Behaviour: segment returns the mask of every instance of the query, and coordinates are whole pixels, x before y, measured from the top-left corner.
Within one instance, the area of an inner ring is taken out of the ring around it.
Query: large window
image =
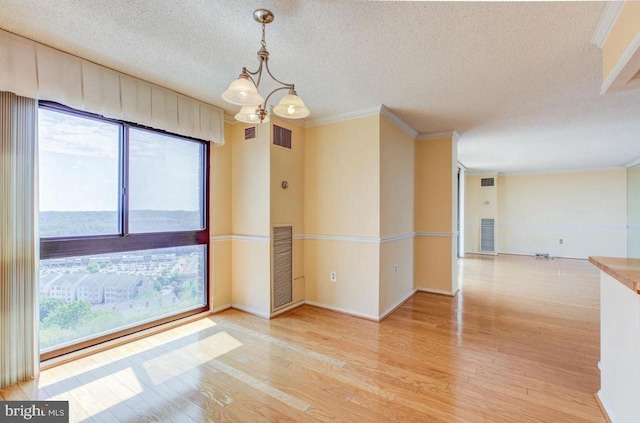
[[[40,336],[41,358],[48,358],[207,309],[208,215],[207,205],[208,165],[208,143],[75,111],[57,104],[41,103],[39,112],[41,276],[40,285]]]

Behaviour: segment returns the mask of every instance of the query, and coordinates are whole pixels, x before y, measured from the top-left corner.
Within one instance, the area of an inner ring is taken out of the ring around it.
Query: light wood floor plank
[[[463,290],[455,298],[419,292],[380,324],[305,305],[270,321],[232,310],[43,371],[38,379],[0,390],[0,400],[37,399],[69,399],[72,422],[345,422],[518,423],[555,422],[605,423],[593,395],[599,388],[599,271],[584,260],[548,260],[514,256],[470,256],[460,261]]]

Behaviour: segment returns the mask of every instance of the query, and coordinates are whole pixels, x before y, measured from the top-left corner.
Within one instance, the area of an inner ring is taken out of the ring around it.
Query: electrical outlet
[[[400,265],[396,264],[394,266],[394,274],[397,274],[399,271],[399,266]]]
[[[562,245],[563,243],[563,239],[559,239],[559,244]]]
[[[337,280],[337,272],[335,271],[331,271],[330,274],[330,278],[331,282],[336,282]]]

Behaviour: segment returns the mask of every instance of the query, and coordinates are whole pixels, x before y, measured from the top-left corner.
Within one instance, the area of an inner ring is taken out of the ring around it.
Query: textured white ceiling
[[[297,90],[312,111],[309,121],[385,105],[422,134],[456,129],[460,133],[459,160],[471,169],[504,172],[563,170],[620,166],[640,155],[640,90],[600,96],[602,77],[601,51],[590,42],[605,4],[600,2],[408,2],[316,1],[107,0],[96,2],[80,0],[0,0],[0,24],[1,28],[225,108],[229,114],[235,114],[237,107],[226,104],[219,96],[244,66],[255,68],[261,28],[250,16],[254,8],[265,7],[275,12],[276,20],[266,28],[273,73],[285,82],[295,82]]]

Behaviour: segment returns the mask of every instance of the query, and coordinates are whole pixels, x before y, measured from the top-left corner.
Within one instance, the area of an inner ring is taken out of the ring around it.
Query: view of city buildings
[[[94,326],[97,320],[101,322],[100,332],[116,330],[128,323],[152,318],[205,304],[205,257],[203,245],[102,255],[42,260],[40,264],[40,309],[41,330],[41,346],[46,349],[60,343],[81,339],[84,333],[83,327]],[[46,331],[49,329],[58,334],[49,341]]]

